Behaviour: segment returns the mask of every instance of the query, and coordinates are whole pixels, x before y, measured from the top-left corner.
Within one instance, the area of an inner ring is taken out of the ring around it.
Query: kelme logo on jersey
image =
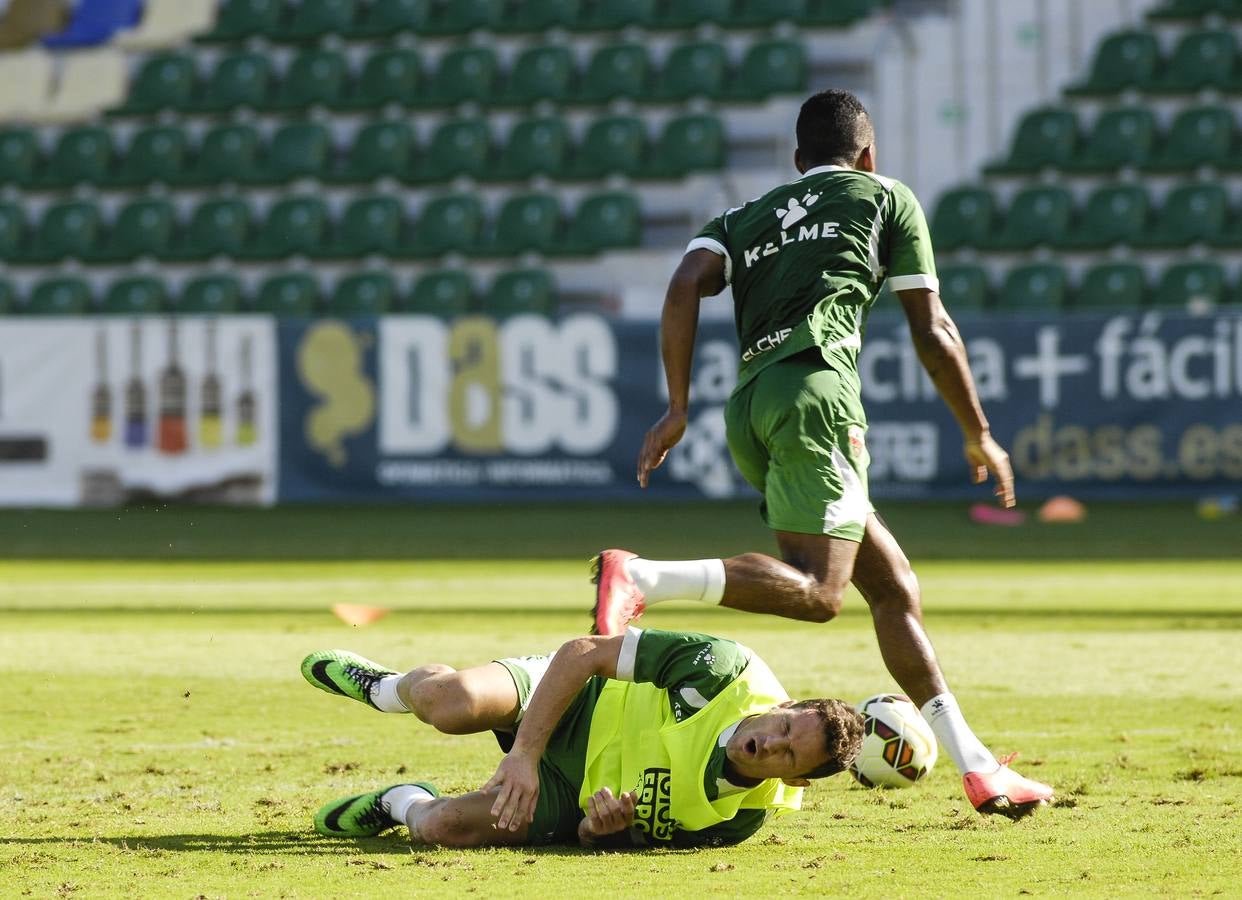
[[[847,433],[851,455],[856,459],[861,458],[866,449],[865,440],[865,429],[859,426],[849,426]]]
[[[671,840],[676,823],[671,814],[671,774],[669,769],[657,768],[649,768],[644,771],[638,787],[633,827],[639,831],[646,833],[653,842],[667,842]]]
[[[744,253],[744,262],[748,269],[761,258],[778,253],[783,246],[801,241],[837,238],[839,223],[835,222],[816,223],[809,225],[799,225],[797,232],[793,233],[791,229],[809,216],[809,208],[820,198],[820,194],[808,192],[800,198],[791,196],[784,206],[775,208],[774,212],[780,222],[781,229],[779,242],[771,241],[747,249]]]

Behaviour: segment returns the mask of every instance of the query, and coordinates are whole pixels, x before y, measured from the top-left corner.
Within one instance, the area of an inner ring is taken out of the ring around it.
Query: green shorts
[[[866,420],[859,398],[843,385],[840,373],[826,367],[818,349],[812,349],[771,364],[733,392],[725,409],[727,441],[732,457],[745,479],[763,495],[762,515],[772,530],[828,535],[856,541],[862,540],[868,515],[874,511],[868,495],[866,470],[869,460],[865,442]]]
[[[551,736],[539,766],[540,792],[533,819],[528,830],[528,844],[577,844],[577,826],[583,815],[579,802],[579,793],[585,776],[584,771],[592,715],[601,690],[606,682],[604,678],[592,678],[577,695],[561,718]],[[529,656],[495,660],[508,670],[517,688],[519,700],[518,723],[526,711],[529,700],[547,667],[550,656]],[[514,733],[497,731],[495,736],[505,753],[513,746]]]

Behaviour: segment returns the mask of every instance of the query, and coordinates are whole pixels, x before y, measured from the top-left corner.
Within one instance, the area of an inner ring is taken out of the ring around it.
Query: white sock
[[[423,788],[416,785],[407,784],[396,786],[385,792],[381,797],[381,803],[388,813],[398,824],[405,825],[407,813],[413,804],[420,802],[424,802],[433,798],[432,794]]]
[[[952,693],[944,693],[934,697],[923,705],[921,711],[941,744],[951,757],[959,772],[964,775],[970,772],[988,773],[996,770],[999,765],[995,757],[975,735],[966,722]]]
[[[658,561],[636,558],[625,562],[626,571],[643,593],[646,605],[670,600],[691,600],[713,605],[719,604],[723,596],[725,584],[725,573],[723,561],[719,559],[676,561]]]
[[[372,701],[380,711],[388,713],[410,713],[409,709],[401,699],[397,691],[397,686],[403,676],[398,674],[394,674],[381,679],[375,687],[371,695]]]

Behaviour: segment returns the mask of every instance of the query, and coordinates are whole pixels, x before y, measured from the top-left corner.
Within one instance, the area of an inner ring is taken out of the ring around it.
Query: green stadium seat
[[[92,291],[87,281],[81,278],[72,276],[57,276],[42,281],[34,287],[24,310],[26,314],[43,316],[58,315],[81,315],[90,311],[93,301]]]
[[[264,104],[265,110],[305,110],[315,105],[335,106],[344,95],[347,76],[347,62],[341,53],[330,50],[307,50],[294,58],[275,90],[270,94]]]
[[[209,274],[194,277],[185,284],[175,305],[175,311],[182,314],[205,315],[221,315],[239,312],[243,308],[244,294],[240,280],[234,276],[223,274]]]
[[[86,260],[102,240],[103,232],[102,216],[95,202],[71,200],[58,203],[47,208],[34,232],[32,242],[18,254],[18,261],[26,263],[52,263],[69,259]]]
[[[1131,185],[1107,185],[1096,190],[1088,197],[1081,216],[1074,225],[1054,241],[1057,247],[1064,249],[1097,249],[1118,244],[1134,244],[1141,239],[1147,222],[1150,205],[1148,194],[1142,187]]]
[[[16,312],[18,308],[18,297],[17,292],[12,283],[6,279],[0,279],[0,315],[7,315]]]
[[[254,226],[251,211],[244,201],[234,198],[220,198],[204,201],[192,213],[184,233],[169,257],[178,260],[201,260],[219,256],[237,256],[253,241]]]
[[[1142,168],[1146,171],[1157,172],[1188,171],[1204,165],[1223,165],[1228,162],[1234,148],[1235,132],[1235,120],[1232,110],[1219,106],[1201,106],[1182,110],[1174,119],[1161,145]]]
[[[318,283],[312,275],[301,273],[287,273],[272,276],[266,279],[260,287],[254,303],[254,311],[271,315],[294,317],[307,317],[315,314],[320,304],[321,295]]]
[[[1230,300],[1227,290],[1227,281],[1223,267],[1215,262],[1188,262],[1173,265],[1165,269],[1151,295],[1151,304],[1164,307],[1185,307],[1193,309],[1215,306]]]
[[[1029,249],[1042,244],[1053,244],[1067,231],[1074,202],[1070,195],[1064,188],[1038,186],[1024,189],[1016,195],[1006,212],[1002,226],[996,229],[979,244],[983,248],[997,250],[1016,250]]]
[[[807,26],[839,28],[849,26],[870,16],[877,4],[877,0],[808,0],[806,11],[799,24]]]
[[[478,177],[484,175],[490,163],[491,151],[491,135],[488,123],[485,119],[448,120],[439,126],[433,133],[425,154],[418,162],[408,179],[415,183],[439,183],[463,175]]]
[[[478,249],[479,255],[504,257],[513,256],[526,252],[537,252],[546,253],[554,250],[559,239],[562,223],[562,213],[559,201],[554,195],[536,192],[513,195],[506,199],[499,211],[492,239]]]
[[[364,40],[390,37],[403,33],[418,33],[424,30],[429,13],[430,0],[372,0],[364,6],[345,34],[347,38]]]
[[[243,106],[260,110],[265,105],[272,83],[271,63],[266,55],[248,52],[239,52],[219,60],[204,85],[200,94],[182,108],[186,112],[227,112]]]
[[[1159,46],[1154,33],[1143,30],[1123,30],[1110,35],[1098,46],[1088,79],[1067,89],[1066,93],[1071,96],[1100,96],[1116,94],[1125,89],[1149,82],[1156,72],[1160,58]]]
[[[318,196],[286,196],[276,202],[269,211],[263,225],[254,239],[236,255],[243,258],[265,260],[280,259],[296,255],[315,255],[326,243],[329,234],[330,218],[324,201]]]
[[[148,315],[163,312],[168,304],[167,288],[160,279],[148,276],[123,277],[113,282],[105,292],[99,311],[108,314]]]
[[[346,276],[339,281],[327,303],[327,313],[337,317],[383,315],[396,306],[397,289],[393,277],[386,272],[358,272]]]
[[[187,171],[189,151],[187,134],[177,126],[153,126],[137,132],[133,137],[117,169],[107,180],[107,184],[117,187],[137,187],[155,183],[174,184],[181,180]]]
[[[605,116],[592,122],[578,148],[569,172],[570,177],[581,179],[595,179],[611,174],[637,176],[644,165],[647,141],[646,125],[643,120],[635,116]]]
[[[105,239],[88,254],[87,260],[94,263],[126,262],[144,257],[161,259],[171,252],[176,229],[176,215],[173,205],[165,199],[144,199],[131,202],[121,209]]]
[[[1033,111],[1024,115],[1016,130],[1008,156],[1005,160],[986,166],[984,171],[988,174],[1030,174],[1046,167],[1060,167],[1073,157],[1078,138],[1078,123],[1073,111],[1062,108],[1046,108]]]
[[[963,187],[950,190],[941,196],[932,215],[930,230],[936,251],[951,251],[966,247],[981,246],[992,232],[996,217],[995,198],[985,187]]]
[[[726,159],[724,126],[720,119],[712,115],[687,115],[668,120],[662,129],[650,158],[642,173],[647,178],[681,178],[695,172],[718,171],[724,167]]]
[[[483,312],[498,317],[527,314],[550,316],[556,312],[557,298],[555,283],[550,273],[542,269],[520,269],[501,273],[496,277],[483,298]]]
[[[604,104],[620,98],[638,99],[646,94],[651,67],[648,51],[645,45],[636,43],[602,45],[591,57],[583,74],[576,99],[580,102],[591,104]]]
[[[432,0],[428,10],[428,15],[421,29],[421,33],[430,36],[462,36],[475,30],[489,27],[496,18],[500,8],[500,0]]]
[[[296,42],[315,41],[327,35],[347,33],[356,18],[357,6],[355,0],[303,0],[291,8],[285,19],[268,33],[273,40],[284,42]]]
[[[1046,263],[1034,263],[1016,267],[1006,273],[996,307],[1002,311],[1039,310],[1056,310],[1065,307],[1068,295],[1068,278],[1065,269],[1058,264]]]
[[[1146,93],[1189,94],[1208,87],[1228,88],[1238,53],[1237,41],[1231,32],[1222,30],[1204,30],[1186,34],[1178,42],[1166,65],[1151,78],[1140,85]]]
[[[512,128],[496,163],[483,175],[498,180],[524,180],[537,175],[557,177],[565,170],[572,144],[567,123],[559,117],[540,117],[520,121]]]
[[[1166,0],[1162,4],[1147,13],[1147,19],[1154,21],[1184,21],[1199,20],[1206,16],[1222,11],[1220,0]]]
[[[449,319],[470,313],[474,306],[474,288],[468,273],[458,270],[440,270],[425,274],[416,281],[404,306],[405,312],[432,315],[442,318]]]
[[[166,109],[176,110],[185,107],[191,101],[196,79],[196,71],[193,59],[182,53],[171,52],[157,54],[146,59],[141,65],[131,83],[126,102],[112,111],[116,115],[150,115]]]
[[[1074,307],[1086,309],[1100,309],[1135,310],[1145,303],[1147,289],[1145,272],[1141,266],[1133,263],[1105,263],[1093,267],[1086,272],[1074,296]]]
[[[212,31],[197,38],[201,43],[234,43],[243,41],[249,37],[268,34],[277,28],[283,6],[282,0],[224,0],[218,13],[215,26]]]
[[[469,101],[486,103],[494,93],[498,67],[498,60],[494,50],[489,47],[463,47],[448,52],[441,59],[426,90],[410,97],[408,102],[415,106],[452,106]]]
[[[38,140],[34,131],[27,128],[11,127],[0,130],[0,185],[26,186],[34,182],[40,160]]]
[[[19,258],[26,238],[28,227],[25,208],[17,203],[5,202],[0,202],[0,261],[11,261]]]
[[[357,258],[369,254],[396,255],[403,237],[403,209],[400,201],[392,196],[355,197],[349,204],[336,224],[334,237],[331,242],[320,250],[320,255],[335,258]]]
[[[1175,187],[1166,198],[1158,214],[1152,218],[1152,227],[1139,239],[1140,246],[1151,247],[1184,248],[1194,243],[1213,242],[1224,232],[1229,209],[1228,195],[1223,185],[1212,183],[1192,183]]]
[[[568,97],[574,75],[574,61],[568,46],[533,46],[520,53],[504,80],[504,86],[494,102],[503,105],[530,105],[540,101],[562,102]]]
[[[1067,171],[1090,173],[1108,173],[1127,166],[1141,166],[1149,159],[1157,136],[1156,120],[1152,110],[1144,107],[1126,107],[1104,111],[1098,118],[1078,151],[1059,165]]]
[[[578,21],[583,4],[581,0],[504,0],[491,27],[495,31],[501,33],[541,33],[551,28],[571,27]]]
[[[283,126],[273,135],[264,163],[252,176],[252,180],[268,183],[285,183],[301,178],[322,178],[327,174],[333,162],[331,136],[326,126],[314,123],[296,123]]]
[[[371,182],[381,178],[404,179],[410,175],[417,140],[412,128],[407,122],[379,121],[364,126],[356,135],[342,166],[328,175],[329,180],[341,183],[358,183]]]
[[[728,60],[725,48],[722,44],[710,41],[696,41],[674,47],[661,70],[658,81],[648,99],[664,101],[684,101],[696,97],[715,99],[723,94],[728,76]]]
[[[641,213],[637,197],[629,192],[611,191],[590,195],[579,203],[568,230],[567,239],[556,251],[565,255],[589,255],[605,250],[638,247],[641,239]]]
[[[85,183],[100,184],[107,180],[114,160],[115,150],[113,135],[109,129],[96,126],[71,127],[62,133],[46,165],[36,178],[35,185],[45,188],[65,188]]]
[[[402,255],[423,258],[433,257],[452,252],[467,252],[479,245],[484,218],[482,206],[477,196],[468,194],[451,194],[438,197],[427,202],[419,213],[417,224],[412,239],[402,246]]]
[[[989,278],[986,270],[981,266],[968,264],[950,264],[942,267],[939,271],[939,294],[946,307],[952,312],[960,310],[983,310],[989,306],[990,296]]]
[[[652,27],[667,30],[693,30],[704,24],[723,25],[731,14],[732,0],[669,0],[658,8]]]
[[[223,183],[244,183],[253,181],[258,177],[261,142],[257,131],[250,125],[221,125],[206,133],[193,162],[178,181],[183,184],[196,185],[217,185]]]
[[[770,40],[755,43],[748,48],[739,67],[732,75],[726,94],[729,98],[739,101],[758,101],[775,95],[803,93],[806,88],[808,69],[804,47],[800,42],[788,40]]]
[[[806,13],[806,0],[738,0],[730,17],[722,24],[730,28],[763,28],[782,22],[800,24]]]
[[[364,63],[361,72],[348,95],[337,99],[334,106],[339,109],[376,109],[389,104],[406,104],[417,96],[422,79],[422,64],[418,53],[411,49],[398,48],[382,50],[369,56]]]
[[[570,27],[580,31],[613,31],[635,26],[644,27],[656,21],[656,0],[584,0],[580,14]]]

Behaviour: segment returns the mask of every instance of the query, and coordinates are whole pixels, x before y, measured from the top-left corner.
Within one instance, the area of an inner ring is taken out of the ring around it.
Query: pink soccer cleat
[[[637,557],[634,553],[618,549],[608,549],[600,552],[591,562],[592,581],[596,586],[596,601],[593,612],[594,622],[592,633],[607,636],[623,633],[630,621],[641,616],[645,609],[644,596],[624,568],[626,562]]]
[[[986,814],[1000,814],[1016,820],[1032,813],[1039,807],[1047,805],[1054,793],[1051,786],[1023,777],[1007,766],[1014,756],[1010,756],[1001,760],[1000,768],[990,773],[970,772],[963,776],[963,785],[968,798],[977,811]]]

